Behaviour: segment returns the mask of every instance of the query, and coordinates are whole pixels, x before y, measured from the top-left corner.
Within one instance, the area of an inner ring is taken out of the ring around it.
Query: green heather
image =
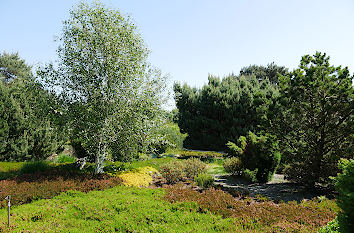
[[[42,200],[12,208],[11,227],[9,230],[5,225],[6,219],[6,209],[1,209],[0,226],[0,232],[21,232],[26,231],[37,232],[137,232],[224,232],[241,230],[235,224],[235,219],[227,218],[224,219],[208,212],[204,213],[197,213],[198,209],[195,203],[186,202],[173,204],[160,200],[164,195],[164,190],[160,189],[147,189],[131,188],[120,186],[102,191],[94,191],[87,194],[76,191],[71,191],[64,193],[50,200]]]

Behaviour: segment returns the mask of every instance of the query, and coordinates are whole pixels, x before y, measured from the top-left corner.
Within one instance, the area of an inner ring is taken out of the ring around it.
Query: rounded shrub
[[[19,174],[31,174],[39,171],[42,172],[49,170],[51,168],[52,168],[49,163],[50,162],[44,161],[36,161],[34,162],[28,162],[24,163],[20,170],[19,169]]]
[[[196,175],[194,179],[194,180],[198,186],[205,189],[208,188],[212,187],[214,184],[214,177],[211,175],[203,173]]]
[[[223,166],[224,166],[225,171],[232,174],[233,175],[241,175],[243,168],[241,159],[237,157],[231,157],[233,158],[229,158],[225,159]]]
[[[184,164],[180,161],[172,161],[168,163],[161,165],[159,169],[160,174],[166,179],[167,183],[168,183],[172,184],[182,180],[185,175],[184,170]]]
[[[190,159],[183,161],[184,165],[184,170],[186,177],[192,179],[197,175],[206,171],[206,164],[204,163],[200,160],[196,158],[190,158]]]

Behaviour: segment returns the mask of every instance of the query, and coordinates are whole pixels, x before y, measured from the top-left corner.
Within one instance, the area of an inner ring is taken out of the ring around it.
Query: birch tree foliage
[[[161,105],[164,101],[165,79],[158,70],[151,67],[147,61],[149,52],[135,26],[129,17],[125,17],[117,10],[110,9],[99,3],[87,4],[81,3],[71,11],[69,19],[63,22],[62,34],[59,40],[61,44],[58,49],[59,60],[56,65],[50,64],[39,72],[40,75],[51,89],[60,93],[61,97],[66,102],[73,137],[81,137],[84,142],[84,146],[90,156],[96,160],[96,172],[101,172],[103,168],[103,161],[108,158],[124,160],[137,151],[147,150],[148,146],[155,138],[155,131],[163,122],[160,112]]]

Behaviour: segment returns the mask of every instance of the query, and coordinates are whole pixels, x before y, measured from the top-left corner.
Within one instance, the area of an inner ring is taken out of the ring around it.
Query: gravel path
[[[230,188],[243,193],[249,194],[252,196],[259,194],[262,196],[272,200],[278,201],[282,200],[286,202],[291,201],[295,201],[299,202],[305,199],[311,199],[319,195],[305,191],[304,187],[284,180],[284,176],[279,174],[275,174],[273,180],[265,184],[252,184],[241,178],[228,175],[215,175],[215,184],[230,189]]]

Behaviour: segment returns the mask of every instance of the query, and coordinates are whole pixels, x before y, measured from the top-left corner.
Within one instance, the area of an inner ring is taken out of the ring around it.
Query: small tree
[[[91,5],[81,3],[74,9],[70,11],[70,18],[64,22],[62,35],[60,39],[62,43],[58,50],[59,62],[56,69],[52,64],[39,71],[41,76],[51,88],[61,92],[61,97],[64,101],[68,110],[69,122],[71,126],[71,137],[80,138],[83,147],[91,158],[96,160],[96,173],[103,172],[103,161],[109,158],[123,160],[129,159],[138,150],[142,151],[147,150],[148,146],[154,139],[155,132],[163,121],[160,116],[160,110],[163,100],[163,93],[165,86],[164,80],[156,69],[151,69],[147,61],[148,51],[130,18],[125,18],[118,10],[108,9],[98,2]]]
[[[302,57],[299,68],[284,76],[280,77],[280,96],[276,103],[270,108],[268,119],[270,124],[269,130],[276,134],[279,140],[283,154],[291,166],[287,173],[289,179],[297,181],[312,187],[316,184],[329,184],[329,177],[337,174],[337,162],[342,157],[350,157],[353,153],[353,115],[354,99],[352,82],[353,78],[349,73],[348,68],[330,66],[329,61],[329,57],[324,54],[318,52],[313,56],[307,55]]]

